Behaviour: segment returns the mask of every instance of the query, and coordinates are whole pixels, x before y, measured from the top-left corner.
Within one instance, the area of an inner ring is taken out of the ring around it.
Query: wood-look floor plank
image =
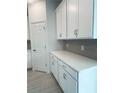
[[[61,89],[58,84],[54,78],[51,74],[44,73],[36,71],[28,70],[27,75],[27,93],[63,93]]]

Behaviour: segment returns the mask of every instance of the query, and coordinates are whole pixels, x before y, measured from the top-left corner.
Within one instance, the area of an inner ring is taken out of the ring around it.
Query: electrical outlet
[[[67,42],[66,47],[67,48],[69,48],[69,44]]]
[[[81,51],[84,51],[85,50],[84,45],[81,45]]]

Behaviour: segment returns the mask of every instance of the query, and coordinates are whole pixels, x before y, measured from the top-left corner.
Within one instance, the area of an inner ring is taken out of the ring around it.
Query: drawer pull
[[[63,73],[63,77],[66,81],[67,80],[66,75],[67,74]]]
[[[63,65],[63,68],[66,69],[66,67],[67,66]]]
[[[76,71],[72,68],[67,65],[63,62],[62,61],[58,61],[59,66],[60,66],[67,72],[76,80],[77,80],[77,75],[78,77],[77,72],[78,71]],[[63,73],[62,76],[63,78]],[[67,79],[67,76],[66,77]]]

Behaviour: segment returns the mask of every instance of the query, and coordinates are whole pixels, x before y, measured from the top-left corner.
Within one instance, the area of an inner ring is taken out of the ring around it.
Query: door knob
[[[37,51],[35,49],[32,51]]]

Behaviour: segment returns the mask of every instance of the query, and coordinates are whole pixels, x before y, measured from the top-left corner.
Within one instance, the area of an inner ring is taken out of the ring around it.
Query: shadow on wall
[[[97,60],[97,39],[87,39],[85,40],[72,40],[64,41],[64,49],[78,54],[89,57],[89,58],[93,58],[93,59]],[[81,48],[82,44],[84,46],[84,50],[82,52]]]

